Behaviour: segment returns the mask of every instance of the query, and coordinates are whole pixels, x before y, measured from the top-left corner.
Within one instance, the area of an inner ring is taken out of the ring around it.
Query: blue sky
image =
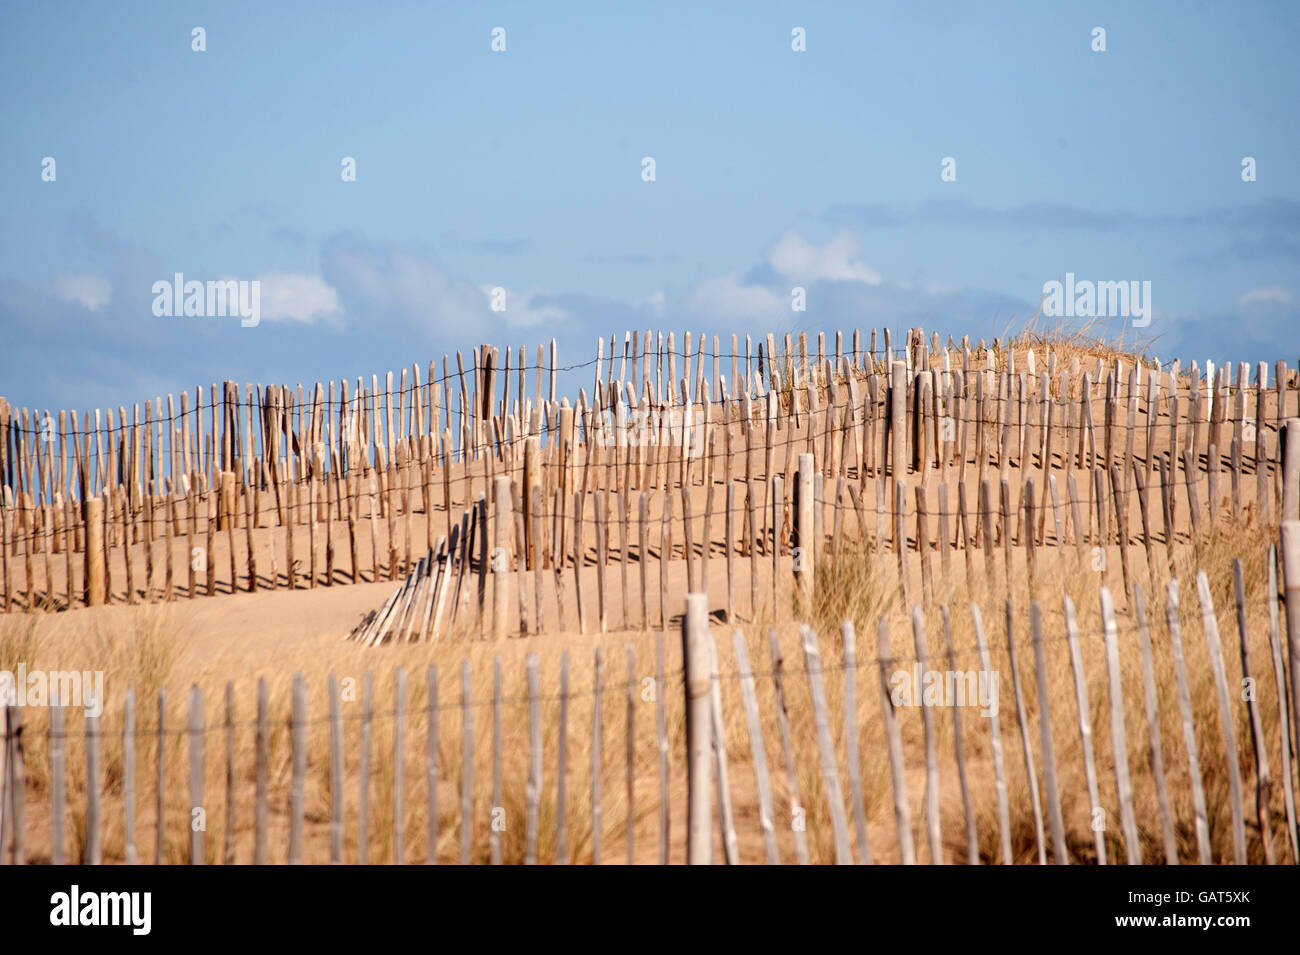
[[[559,339],[561,365],[593,358],[596,336],[647,328],[724,334],[923,326],[989,338],[1035,314],[1046,282],[1072,272],[1081,279],[1151,281],[1154,321],[1139,333],[1161,359],[1296,360],[1300,348],[1300,188],[1298,184],[1300,72],[1293,64],[1300,6],[1292,3],[918,3],[579,4],[575,3],[5,4],[0,26],[0,392],[16,404],[52,408],[117,406],[223,379],[293,383],[381,373],[486,341],[515,347]],[[155,318],[151,285],[178,272],[191,279],[261,279],[264,320],[254,329],[229,318]],[[507,289],[506,311],[492,312],[486,290]],[[807,288],[807,312],[790,311],[792,287]],[[355,157],[357,181],[341,181],[341,159]],[[956,181],[940,181],[942,158],[956,159]],[[506,52],[491,51],[491,29],[506,29]],[[1256,159],[1257,181],[1241,181],[1244,156]],[[807,51],[791,50],[792,28],[806,30]],[[191,50],[192,28],[206,30],[206,52]],[[56,159],[56,181],[42,181],[43,157]],[[1096,26],[1106,29],[1106,52],[1091,50]],[[656,181],[641,179],[645,156],[656,160]]]

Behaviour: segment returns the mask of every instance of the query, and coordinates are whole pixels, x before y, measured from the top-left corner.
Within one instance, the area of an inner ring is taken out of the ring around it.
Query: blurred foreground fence
[[[66,862],[558,862],[1039,862],[1297,862],[1294,737],[1300,711],[1294,678],[1300,641],[1300,521],[1282,527],[1286,607],[1280,606],[1274,552],[1269,551],[1267,636],[1249,633],[1241,564],[1234,565],[1238,639],[1221,632],[1207,576],[1195,579],[1199,637],[1186,632],[1177,581],[1165,591],[1164,627],[1150,620],[1141,583],[1135,583],[1132,622],[1118,623],[1109,589],[1099,589],[1100,629],[1083,630],[1069,596],[1056,611],[1033,601],[1025,615],[1006,602],[999,640],[977,605],[969,606],[973,645],[955,646],[949,607],[941,607],[942,649],[932,653],[925,611],[914,606],[906,634],[884,617],[863,648],[851,622],[834,635],[797,627],[799,660],[785,660],[776,629],[767,634],[766,665],[750,665],[750,635],[731,630],[734,669],[722,668],[703,594],[686,596],[680,650],[656,633],[653,677],[640,676],[634,646],[627,644],[626,681],[606,678],[619,661],[597,646],[590,686],[571,684],[569,652],[559,660],[557,685],[544,688],[538,654],[526,656],[523,694],[503,693],[501,658],[493,661],[490,687],[477,686],[468,658],[457,675],[426,669],[423,706],[410,704],[407,672],[396,670],[391,696],[378,708],[369,671],[358,688],[332,675],[313,704],[301,674],[293,678],[288,719],[272,718],[267,684],[259,680],[257,700],[237,706],[230,684],[216,713],[197,686],[190,690],[186,725],[168,725],[165,689],[147,715],[129,690],[110,727],[99,715],[49,707],[41,787],[29,785],[32,717],[47,700],[6,707],[0,859],[32,862],[27,840],[33,817],[50,839],[39,861]],[[423,775],[423,846],[410,840],[412,775]],[[70,807],[69,765],[74,756],[84,763],[79,805]],[[406,769],[416,729],[424,733],[423,774]],[[873,808],[892,804],[892,827],[869,826]],[[589,759],[586,792],[576,791],[578,756]],[[1135,797],[1135,771],[1156,800]],[[214,762],[224,771],[218,792],[209,785]],[[653,731],[639,714],[653,702]],[[156,781],[147,800],[140,770]],[[252,733],[252,755],[235,743]],[[70,811],[76,852],[68,852]]]

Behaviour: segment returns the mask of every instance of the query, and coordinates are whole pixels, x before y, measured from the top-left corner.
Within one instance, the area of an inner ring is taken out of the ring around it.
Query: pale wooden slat
[[[490,864],[500,866],[502,859],[501,830],[497,824],[498,813],[504,813],[503,805],[501,755],[502,733],[501,666],[499,656],[493,658],[491,759],[492,763],[491,800],[491,812],[492,822],[489,839],[490,853]]]
[[[1044,782],[1048,807],[1053,848],[1054,862],[1058,864],[1069,864],[1057,777],[1056,762],[1050,715],[1050,699],[1042,631],[1041,610],[1036,600],[1030,603],[1030,621],[1036,674]],[[1032,535],[1032,527],[1027,530]]]
[[[157,705],[157,720],[155,738],[156,742],[155,755],[156,782],[155,819],[155,846],[154,865],[162,865],[165,853],[165,801],[166,785],[165,762],[165,734],[167,690],[163,687],[158,690]]]
[[[257,692],[257,706],[255,751],[255,834],[254,865],[265,865],[267,861],[269,760],[269,691],[265,678],[259,677]]]
[[[603,815],[601,801],[601,788],[603,761],[602,750],[603,737],[602,706],[603,665],[604,661],[602,648],[597,647],[595,651],[593,687],[593,703],[591,729],[591,776],[590,780],[592,865],[601,865],[601,857],[603,826]]]
[[[724,860],[728,865],[740,864],[729,779],[728,762],[727,758],[716,644],[710,632],[708,641],[711,676],[710,701],[711,725],[715,763],[715,778],[719,811],[718,817]]]
[[[1046,865],[1046,853],[1044,825],[1039,787],[1018,663],[1014,633],[1014,618],[1012,601],[1008,598],[1005,605],[1006,642],[1023,757],[1033,813],[1038,865]],[[1004,506],[1002,514],[1003,520],[1004,545],[1008,550],[1009,558],[1010,536],[1008,513]],[[1003,503],[1007,498],[1007,482],[1003,481]],[[1006,563],[1006,571],[1010,582],[1010,559]]]
[[[995,777],[995,789],[999,827],[999,838],[1003,864],[1010,865],[1014,861],[1011,841],[1009,812],[999,714],[1000,708],[989,716],[990,735]],[[993,674],[983,626],[982,615],[977,604],[971,603],[971,611],[981,669],[984,673]],[[989,560],[990,554],[986,550],[985,559]]]
[[[702,594],[688,594],[682,622],[686,727],[687,770],[688,775],[687,864],[712,864],[712,793],[710,760],[712,744],[711,675],[708,640],[707,601]]]
[[[198,686],[191,686],[189,700],[188,742],[189,746],[189,861],[191,865],[204,864],[204,836],[206,809],[204,805],[204,744],[205,722],[202,693]]]
[[[566,649],[561,657],[559,707],[557,733],[556,829],[556,865],[566,865],[569,861],[568,831],[567,820],[567,773],[569,678],[569,655]]]
[[[901,862],[905,865],[917,864],[911,826],[904,768],[904,760],[901,735],[891,693],[888,669],[894,663],[888,621],[883,615],[878,619],[877,632],[877,659],[882,717],[885,733],[894,799],[894,811],[897,837]],[[896,453],[895,462],[899,460]]]
[[[85,719],[87,807],[86,805],[84,864],[102,865],[101,792],[102,784],[99,717],[88,712]],[[15,815],[13,830],[15,861],[21,864],[21,850],[23,833],[22,800],[21,795],[14,802]],[[10,708],[11,728],[14,727],[14,710],[19,708]]]
[[[1177,845],[1165,775],[1159,713],[1145,596],[1141,583],[1134,583],[1134,602],[1138,625],[1140,646],[1142,661],[1145,711],[1149,737],[1150,767],[1156,786],[1158,810],[1161,822],[1161,832],[1166,864],[1173,865],[1179,864]]]
[[[405,713],[407,689],[407,675],[404,668],[398,667],[395,674],[394,730],[393,747],[394,774],[393,791],[393,863],[400,865],[405,863],[405,761],[404,757],[405,743]]]
[[[809,861],[805,822],[806,816],[799,790],[794,751],[784,693],[783,674],[784,661],[775,629],[769,628],[769,646],[772,671],[774,698],[786,772],[787,790],[790,806],[790,822],[796,849],[796,857],[800,865],[808,865]]]
[[[636,680],[635,667],[635,647],[630,641],[626,648],[627,675],[625,725],[625,761],[626,765],[625,786],[625,796],[627,808],[626,834],[627,865],[634,864],[635,799],[634,783],[635,733]],[[627,622],[626,593],[626,580],[624,576],[624,626]]]
[[[932,708],[922,699],[921,703],[925,752],[926,780],[924,799],[930,864],[943,864],[941,826],[939,800],[939,786],[937,744]],[[915,656],[921,672],[925,673],[928,668],[928,652],[923,611],[916,605],[911,614]]]
[[[738,628],[733,633],[733,643],[747,721],[754,769],[759,799],[759,821],[764,843],[766,863],[779,865],[780,861],[774,829],[773,802],[766,750],[745,637]],[[846,724],[850,722],[855,722],[846,717]],[[845,623],[846,628],[851,628],[851,624]],[[861,846],[866,847],[865,838]]]
[[[65,836],[66,794],[66,713],[64,705],[57,697],[57,690],[52,689],[50,695],[49,733],[51,809],[51,861],[53,865],[64,865],[66,845]],[[128,743],[126,724],[134,719],[132,690],[128,690],[124,721],[124,790],[127,794],[125,807],[128,863],[134,865],[134,753],[133,740]],[[0,763],[0,779],[4,779],[3,763]],[[6,845],[0,839],[0,856]]]
[[[371,749],[373,710],[373,675],[368,669],[363,675],[362,706],[360,733],[358,813],[358,861],[362,866],[369,863],[369,847],[370,826],[369,822]]]
[[[955,757],[962,800],[967,846],[967,862],[971,865],[979,864],[978,836],[967,777],[963,740],[963,723],[962,708],[954,699],[952,710]],[[950,671],[957,671],[948,605],[940,607],[943,626],[947,661]],[[984,714],[991,717],[996,714]],[[981,674],[986,679],[990,678]]]
[[[300,673],[295,673],[292,686],[291,739],[291,756],[290,831],[288,863],[294,865],[302,863],[303,832],[305,810],[305,783],[307,756],[307,696],[305,680]]]
[[[459,860],[461,865],[469,865],[472,843],[473,821],[473,737],[472,684],[469,661],[463,659],[461,670],[462,757],[461,814],[461,827]]]
[[[1282,524],[1282,567],[1287,607],[1300,606],[1300,520],[1284,520]],[[1294,733],[1300,734],[1300,679],[1296,678],[1300,670],[1300,614],[1288,611],[1286,621],[1287,629],[1288,663],[1291,676],[1290,687],[1291,725]],[[1300,426],[1294,429],[1300,433]],[[1299,453],[1294,458],[1300,459]]]
[[[1126,850],[1126,860],[1129,865],[1142,865],[1141,847],[1134,810],[1124,713],[1124,701],[1121,680],[1117,632],[1112,599],[1108,587],[1100,588],[1100,603],[1103,626],[1110,705],[1112,741],[1117,798],[1120,809],[1121,828]]]
[[[438,804],[438,788],[440,773],[438,672],[436,664],[429,664],[426,675],[427,691],[427,711],[426,786],[428,806],[426,864],[437,864],[437,846],[439,827]]]
[[[1179,588],[1176,580],[1170,580],[1167,586],[1166,614],[1173,658],[1184,741],[1189,767],[1189,777],[1192,789],[1199,863],[1203,865],[1213,864],[1209,837],[1208,814],[1195,734],[1179,615]]]
[[[669,771],[668,744],[666,726],[664,664],[664,633],[660,629],[655,636],[656,669],[655,686],[656,740],[659,788],[659,864],[668,865],[670,827],[670,809],[668,799]]]
[[[526,808],[525,865],[537,864],[539,809],[542,781],[542,735],[540,701],[540,684],[538,658],[534,652],[526,657],[526,670],[528,701],[529,753],[529,768],[526,792]]]
[[[25,810],[27,783],[22,731],[23,725],[23,706],[6,706],[8,717],[7,754],[4,793],[7,821],[5,825],[12,847],[11,862],[16,865],[26,864],[26,831]],[[99,864],[98,851],[99,846],[98,821],[99,794],[97,786],[98,778],[98,739],[90,739],[97,726],[98,718],[87,715],[88,784],[87,839],[95,839],[92,844],[94,857],[86,860],[92,864]],[[30,610],[31,588],[29,574],[28,579],[28,606]],[[94,808],[94,829],[91,828],[91,804]],[[5,844],[0,840],[0,857],[4,854]],[[94,754],[94,763],[89,762],[92,750]],[[97,771],[89,771],[92,764]]]
[[[863,797],[858,726],[856,632],[852,622],[845,620],[841,626],[844,687],[843,713],[847,767],[858,851],[857,859],[860,864],[871,864],[872,858],[867,834],[865,806]],[[761,727],[757,721],[757,707],[755,702],[752,713],[751,736],[757,728],[758,738],[761,746]],[[737,656],[743,653],[743,637],[737,632]],[[766,760],[763,756],[763,776],[760,785],[766,785]],[[750,709],[750,699],[747,695],[745,708]],[[751,677],[749,695],[753,693]],[[778,861],[769,857],[769,862]],[[756,772],[758,757],[756,753]]]
[[[123,715],[123,770],[124,852],[126,865],[138,864],[138,852],[136,842],[136,721],[135,694],[133,688],[128,688],[124,694]],[[63,855],[61,805],[58,829],[58,846],[60,865]],[[62,734],[62,720],[60,720],[60,731]]]
[[[1216,687],[1224,742],[1230,792],[1230,804],[1232,824],[1234,860],[1237,865],[1247,864],[1241,777],[1236,744],[1236,731],[1232,715],[1215,610],[1209,588],[1208,578],[1204,571],[1198,571],[1196,580],[1204,630]]]
[[[1104,812],[1101,806],[1098,777],[1094,754],[1091,710],[1088,697],[1087,684],[1081,652],[1074,603],[1068,595],[1063,600],[1067,634],[1075,692],[1076,705],[1090,810],[1090,827],[1093,832],[1095,854],[1099,865],[1107,865],[1105,829],[1092,824],[1094,816],[1100,811]]]
[[[330,731],[330,863],[335,865],[343,863],[343,823],[345,811],[345,794],[343,790],[343,729],[338,679],[332,670],[327,678],[328,711]]]
[[[1265,744],[1263,725],[1254,692],[1247,693],[1243,691],[1242,695],[1246,704],[1251,734],[1251,744],[1256,772],[1256,815],[1266,864],[1273,865],[1275,861],[1269,808],[1268,804],[1272,789],[1272,779]],[[1243,685],[1249,684],[1254,688],[1255,681],[1250,657],[1243,572],[1240,559],[1234,559],[1233,564],[1233,577]]]
[[[1286,691],[1287,677],[1281,650],[1278,598],[1277,562],[1276,547],[1270,546],[1267,559],[1268,571],[1269,638],[1278,708],[1278,718],[1284,799],[1293,863],[1300,862],[1300,834],[1297,830],[1296,802],[1292,776],[1291,723]]]

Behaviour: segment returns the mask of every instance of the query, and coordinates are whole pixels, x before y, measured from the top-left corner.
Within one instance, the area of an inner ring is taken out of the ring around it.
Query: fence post
[[[1283,521],[1292,521],[1300,519],[1300,418],[1291,417],[1286,420],[1281,444],[1282,458],[1282,510],[1281,517]]]
[[[704,594],[692,593],[687,595],[682,629],[685,682],[686,743],[688,763],[688,821],[687,863],[693,865],[712,864],[712,781],[711,777],[712,733],[710,701],[711,673],[708,637],[707,600]]]
[[[1281,527],[1282,549],[1290,671],[1292,675],[1291,686],[1291,701],[1293,726],[1300,726],[1300,688],[1295,677],[1297,665],[1300,665],[1300,520],[1288,519],[1283,521]]]
[[[889,394],[890,402],[890,417],[891,477],[896,481],[905,477],[907,472],[906,463],[907,440],[906,431],[907,399],[907,367],[905,362],[892,362]]]
[[[799,456],[797,529],[798,539],[798,552],[795,556],[794,565],[798,586],[806,607],[810,605],[814,587],[814,563],[817,541],[814,531],[814,473],[815,469],[814,454],[802,452]]]
[[[0,833],[11,840],[7,846],[4,838],[0,838],[0,864],[9,861],[16,865],[26,864],[26,826],[25,819],[26,775],[22,732],[23,716],[23,706],[9,705],[4,708],[8,715],[6,743],[7,747],[6,774],[0,787],[0,791],[5,797],[5,824]],[[7,860],[3,859],[4,853],[11,846],[12,856]],[[88,788],[95,778],[94,774],[88,774]],[[90,817],[88,809],[87,822],[88,839],[90,832]]]
[[[512,501],[511,480],[507,475],[495,477],[493,545],[491,564],[494,584],[494,600],[493,631],[498,636],[506,635],[509,604],[508,578],[509,566],[509,544],[512,514]],[[523,564],[521,559],[520,568],[521,586]]]
[[[84,551],[85,581],[85,606],[97,606],[106,602],[105,587],[104,536],[104,500],[98,496],[84,501],[84,516],[86,537]],[[32,586],[29,573],[27,584],[30,593]]]

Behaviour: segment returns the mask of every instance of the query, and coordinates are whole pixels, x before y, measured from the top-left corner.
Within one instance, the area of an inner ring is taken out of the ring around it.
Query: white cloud
[[[665,293],[661,289],[655,291],[646,298],[638,300],[633,303],[634,307],[647,309],[657,318],[662,318],[665,313],[665,308],[667,299]]]
[[[391,247],[339,242],[327,251],[325,272],[357,315],[372,323],[383,320],[397,320],[431,333],[458,337],[488,328],[493,315],[483,289],[453,277],[432,261]]]
[[[822,247],[811,243],[797,233],[789,232],[780,239],[768,253],[768,263],[778,273],[788,278],[803,281],[826,280],[840,282],[857,282],[878,286],[882,282],[880,273],[864,265],[858,258],[858,241],[852,233],[840,232]]]
[[[53,295],[63,301],[76,302],[91,311],[96,311],[111,301],[112,295],[112,287],[106,279],[97,275],[80,273],[70,273],[59,276],[51,283],[50,290]]]
[[[738,272],[704,280],[691,291],[687,300],[687,307],[694,313],[719,321],[766,318],[771,319],[788,313],[790,302],[789,298],[764,286],[743,284]]]
[[[1293,300],[1293,294],[1290,289],[1279,286],[1272,286],[1268,287],[1258,287],[1245,292],[1237,298],[1237,306],[1243,308],[1251,305],[1264,303],[1275,304],[1291,304]]]
[[[325,317],[336,315],[341,312],[337,291],[319,276],[293,273],[268,273],[257,278],[261,288],[261,317],[270,320],[288,320],[312,324]]]

